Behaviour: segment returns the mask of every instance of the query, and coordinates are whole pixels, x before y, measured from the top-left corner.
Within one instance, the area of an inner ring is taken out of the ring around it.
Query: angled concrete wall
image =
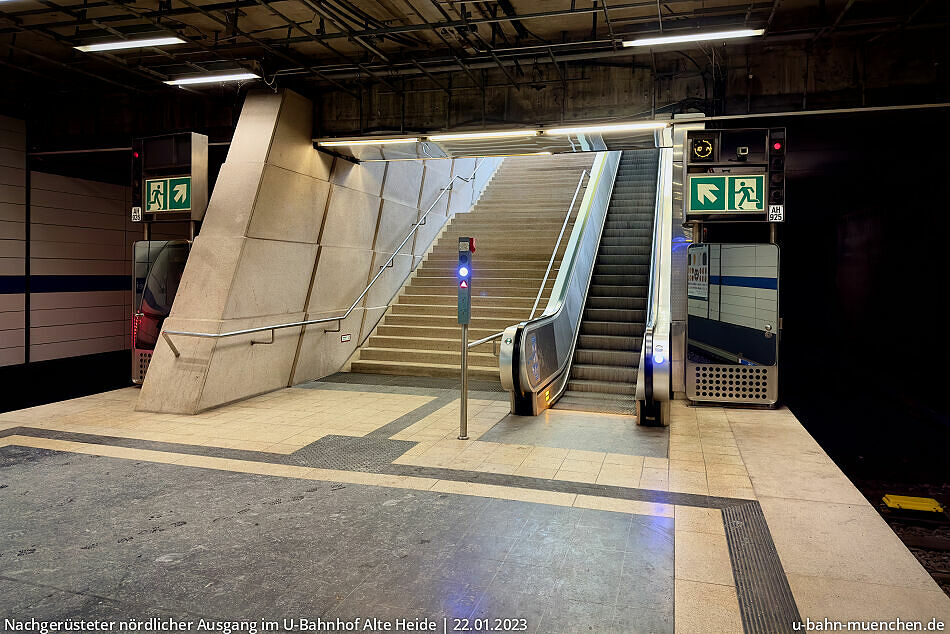
[[[247,97],[226,161],[221,170],[200,232],[196,239],[170,316],[164,329],[212,333],[342,315],[395,250],[412,225],[433,202],[454,173],[470,176],[475,162],[440,160],[352,164],[312,149],[312,103],[287,90],[279,94],[254,94]],[[338,371],[366,333],[371,330],[449,215],[469,209],[489,178],[498,160],[479,168],[477,183],[463,184],[442,197],[427,221],[424,233],[413,238],[335,333],[336,325],[284,328],[271,339],[269,332],[218,339],[174,336],[181,356],[176,357],[162,339],[156,349],[136,407],[143,411],[194,413]]]

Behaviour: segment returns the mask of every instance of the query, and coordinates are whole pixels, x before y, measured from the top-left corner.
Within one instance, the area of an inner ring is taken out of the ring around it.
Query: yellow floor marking
[[[11,445],[175,465],[185,467],[204,468],[271,476],[432,491],[571,507],[586,508],[673,518],[673,505],[579,495],[571,493],[419,477],[316,468],[268,463],[104,445],[18,435],[0,438],[0,447]]]

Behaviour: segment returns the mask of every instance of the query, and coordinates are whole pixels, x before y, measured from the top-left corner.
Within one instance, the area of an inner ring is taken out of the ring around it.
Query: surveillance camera
[[[737,159],[740,161],[744,161],[747,160],[749,153],[749,146],[739,146],[736,150]]]

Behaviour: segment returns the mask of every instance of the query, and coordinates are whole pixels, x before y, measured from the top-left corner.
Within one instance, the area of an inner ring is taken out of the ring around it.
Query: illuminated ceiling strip
[[[246,72],[244,73],[239,73],[193,77],[170,80],[163,82],[169,85],[188,85],[214,83],[258,79],[261,77],[253,73]]]
[[[124,40],[120,41],[99,43],[73,47],[84,52],[96,52],[138,48],[169,45],[185,43],[184,39],[177,37],[163,37],[157,38],[131,40]]]
[[[508,131],[461,133],[444,134],[432,135],[428,137],[430,141],[471,140],[513,137],[521,137],[538,136],[538,130],[510,130]]]
[[[643,38],[623,41],[622,46],[627,47],[658,46],[662,45],[683,43],[730,39],[748,37],[760,36],[765,33],[765,29],[741,29],[728,31],[697,33],[682,35],[660,36],[661,37]]]
[[[396,144],[415,143],[419,142],[420,138],[385,138],[383,139],[369,139],[347,140],[318,141],[318,145],[324,147],[334,147],[357,146],[373,145]]]
[[[602,134],[616,132],[622,132],[661,129],[667,127],[667,122],[636,122],[634,123],[570,127],[562,128],[556,128],[544,131],[545,136],[551,136],[575,134]]]

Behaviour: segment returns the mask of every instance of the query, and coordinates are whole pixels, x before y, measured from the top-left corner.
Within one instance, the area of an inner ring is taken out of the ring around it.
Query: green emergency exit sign
[[[689,175],[689,198],[688,213],[765,213],[765,175],[715,175],[701,174],[699,175]]]
[[[191,198],[192,184],[190,176],[145,180],[145,211],[152,212],[177,211],[191,211]]]

